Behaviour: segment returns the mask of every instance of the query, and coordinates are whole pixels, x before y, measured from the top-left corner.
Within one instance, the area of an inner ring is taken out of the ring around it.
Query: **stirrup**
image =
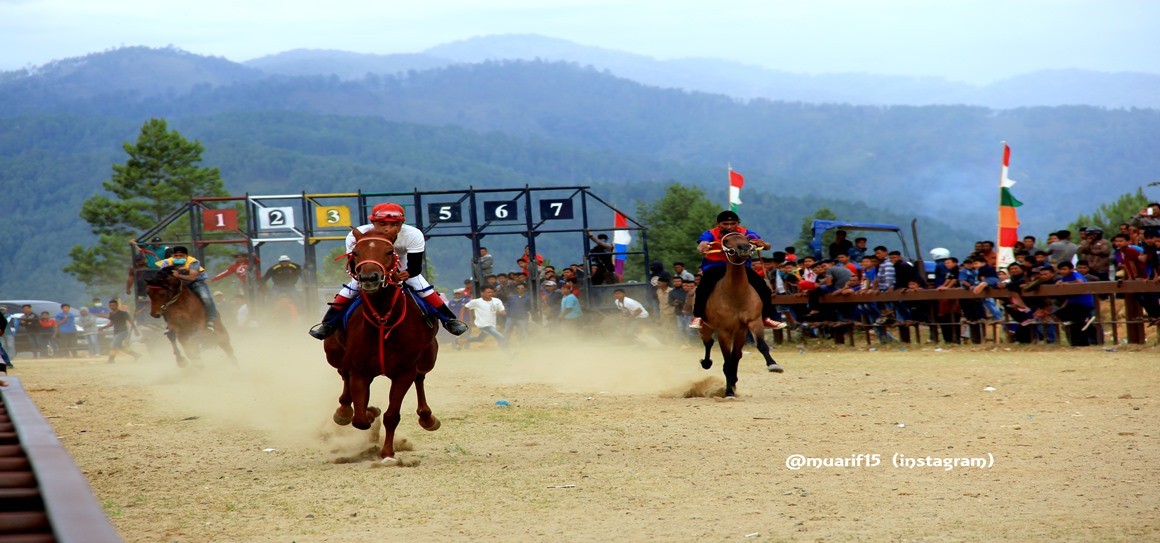
[[[787,327],[786,323],[777,321],[767,317],[763,319],[763,324],[765,328],[770,328],[776,330],[783,329]]]
[[[689,327],[691,329],[702,329],[702,319],[694,317],[691,321]]]

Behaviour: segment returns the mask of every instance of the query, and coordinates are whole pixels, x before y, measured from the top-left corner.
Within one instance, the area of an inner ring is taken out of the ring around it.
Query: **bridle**
[[[393,249],[393,242],[385,237],[369,235],[361,237],[355,244],[352,252],[345,255],[348,259],[347,272],[354,279],[361,281],[358,275],[359,268],[369,265],[378,268],[382,273],[382,279],[378,284],[380,288],[390,284],[398,284],[393,279],[394,274],[399,268],[400,263],[397,255],[392,249],[389,266],[375,260],[364,260],[360,262],[355,262],[355,250],[361,243],[372,241],[378,241],[387,242]]]
[[[391,332],[405,319],[407,310],[406,300],[402,297],[403,291],[398,282],[393,279],[394,274],[399,268],[400,263],[397,254],[392,250],[389,266],[374,260],[365,260],[361,262],[354,262],[355,257],[353,248],[352,252],[347,254],[348,262],[348,274],[355,279],[361,281],[358,276],[358,268],[368,264],[375,266],[381,271],[383,279],[379,283],[379,288],[391,285],[401,288],[395,288],[385,311],[380,314],[375,308],[366,290],[362,288],[361,293],[364,310],[362,314],[370,324],[378,329],[378,357],[381,375],[386,375],[385,360],[385,344]],[[355,248],[365,241],[385,241],[393,247],[393,242],[386,238],[379,236],[364,236],[355,243]],[[392,316],[397,316],[392,322],[388,322]],[[400,305],[402,310],[395,311]]]
[[[164,314],[165,310],[180,297],[184,288],[184,283],[179,281],[175,292],[166,281],[165,286],[153,284],[147,284],[147,291],[151,289],[164,291],[173,293],[172,297],[160,306],[158,311],[160,314]]]
[[[745,236],[738,232],[731,232],[724,235],[721,240],[722,251],[725,255],[728,262],[734,265],[744,265],[749,259],[749,255],[741,256],[737,249],[725,246],[724,241],[734,236],[745,238]],[[740,261],[735,260],[736,257],[741,257]],[[744,239],[748,244],[748,238]]]

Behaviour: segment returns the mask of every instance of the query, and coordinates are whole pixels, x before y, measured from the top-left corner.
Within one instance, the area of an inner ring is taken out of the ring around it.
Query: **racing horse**
[[[436,323],[423,315],[418,305],[398,280],[399,260],[392,241],[373,232],[363,233],[352,227],[355,243],[348,257],[348,272],[359,281],[362,299],[350,312],[347,323],[324,341],[323,347],[329,364],[337,370],[343,381],[343,389],[333,419],[339,425],[353,424],[356,429],[367,430],[381,413],[386,440],[380,452],[380,463],[395,464],[394,435],[400,420],[401,402],[413,384],[417,393],[419,425],[426,430],[435,432],[441,425],[427,404],[424,387],[425,375],[434,368],[438,352]],[[371,383],[377,376],[387,376],[391,381],[388,404],[385,414],[375,407],[368,407]]]
[[[187,367],[188,359],[199,360],[201,343],[193,340],[205,331],[207,313],[205,307],[196,294],[185,285],[184,281],[174,275],[172,268],[167,267],[159,271],[151,278],[146,280],[146,291],[151,302],[150,315],[155,318],[164,318],[169,329],[164,333],[170,342],[179,367]],[[227,355],[233,364],[237,364],[228,333],[220,321],[215,324],[215,331],[209,339],[218,345]]]
[[[754,247],[745,236],[739,233],[729,233],[722,238],[720,251],[725,253],[727,264],[726,273],[713,289],[706,302],[704,323],[699,331],[705,348],[705,357],[700,361],[704,370],[712,367],[711,353],[715,332],[724,360],[722,369],[726,379],[725,398],[734,398],[738,367],[746,340],[746,332],[750,333],[756,341],[758,350],[764,357],[769,371],[779,373],[784,371],[771,356],[764,335],[762,312],[763,303],[758,294],[748,282],[745,264],[749,261]]]

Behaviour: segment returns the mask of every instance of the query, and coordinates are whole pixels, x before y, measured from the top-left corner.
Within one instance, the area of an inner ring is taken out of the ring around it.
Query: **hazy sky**
[[[429,2],[389,0],[205,0],[180,2],[161,0],[0,0],[0,70],[8,70],[121,46],[176,46],[191,52],[239,61],[296,48],[325,48],[367,53],[416,52],[441,43],[487,34],[533,33],[666,59],[691,56],[723,58],[794,72],[817,73],[852,71],[887,74],[940,76],[979,84],[1039,69],[1069,68],[1160,73],[1160,0],[713,0],[434,0]]]

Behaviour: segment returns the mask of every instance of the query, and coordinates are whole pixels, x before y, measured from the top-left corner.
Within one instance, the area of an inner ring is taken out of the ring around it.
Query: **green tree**
[[[636,206],[639,220],[647,226],[649,256],[651,260],[663,262],[667,270],[675,260],[685,262],[689,268],[696,268],[702,257],[697,253],[695,240],[700,234],[714,225],[715,217],[722,209],[708,199],[703,189],[672,182],[666,189],[664,197],[649,203],[638,201]],[[632,268],[647,270],[641,255],[632,255],[628,263]]]
[[[1140,212],[1149,202],[1143,191],[1143,187],[1139,187],[1135,193],[1127,193],[1120,196],[1115,202],[1102,204],[1099,208],[1090,215],[1081,215],[1067,227],[1074,235],[1081,226],[1099,226],[1105,233],[1105,237],[1109,238],[1118,232],[1118,225],[1125,223]],[[1073,235],[1073,240],[1077,239]]]
[[[95,246],[76,245],[70,251],[71,262],[63,270],[92,289],[122,284],[130,261],[126,252],[128,240],[139,232],[155,225],[193,196],[225,196],[226,192],[218,169],[200,166],[203,147],[199,141],[188,141],[176,131],[169,131],[165,119],[151,119],[143,125],[136,143],[125,142],[123,148],[130,158],[123,164],[114,164],[112,177],[103,183],[104,189],[111,195],[97,194],[84,201],[79,216],[89,223],[92,232],[100,237]]]
[[[812,224],[814,220],[837,220],[836,214],[827,207],[821,207],[814,212],[814,214],[803,219],[801,229],[798,240],[795,244],[799,257],[806,256],[813,256],[809,244],[813,239],[813,235]],[[836,239],[836,232],[831,230],[822,236],[823,253],[826,247]]]

